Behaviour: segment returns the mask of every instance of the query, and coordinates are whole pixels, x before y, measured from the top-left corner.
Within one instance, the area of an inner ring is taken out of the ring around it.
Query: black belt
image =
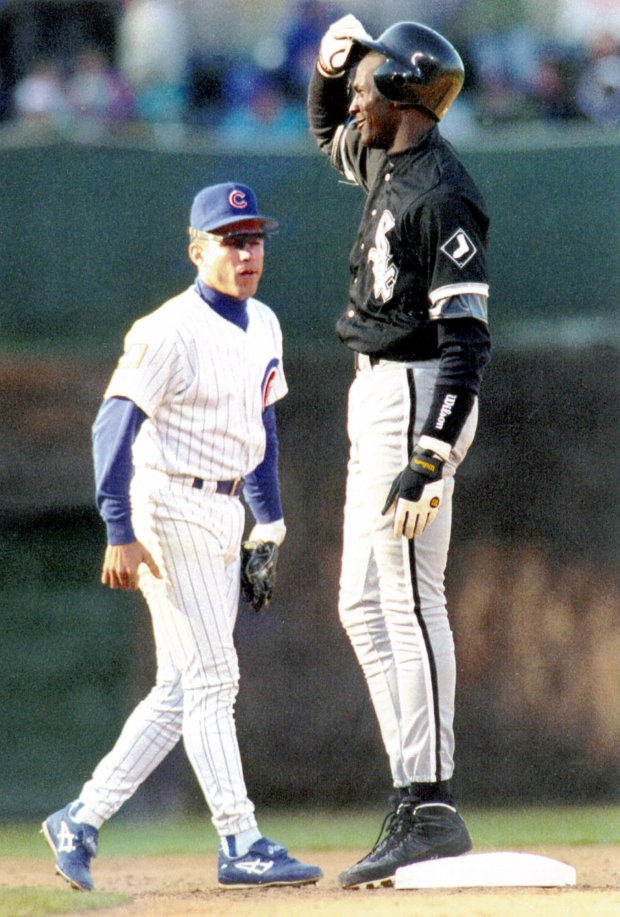
[[[231,496],[239,496],[240,489],[244,482],[244,478],[237,478],[233,480],[223,481],[216,482],[216,493]],[[197,489],[202,489],[205,482],[202,478],[195,477],[192,486]]]

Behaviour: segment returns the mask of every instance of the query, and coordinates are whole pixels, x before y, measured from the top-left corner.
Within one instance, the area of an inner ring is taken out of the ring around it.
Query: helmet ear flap
[[[440,121],[462,88],[464,77],[463,63],[458,53],[448,40],[433,30],[416,22],[399,22],[387,29],[378,39],[360,42],[366,49],[379,51],[387,59],[375,70],[374,79],[378,91],[391,101],[400,103],[405,107],[421,108]]]
[[[399,62],[389,59],[375,70],[374,81],[379,92],[391,101],[404,104],[410,101],[414,87],[419,84],[419,75]]]
[[[407,90],[413,81],[413,74],[401,68],[396,70],[387,70],[385,73],[375,74],[375,84],[378,90],[382,95],[390,100],[395,107],[400,108],[405,108],[412,107],[406,102]]]
[[[392,84],[396,92],[402,94],[404,91],[407,84],[413,81],[413,74],[411,73],[407,74],[403,72],[399,71],[392,74],[391,79]]]

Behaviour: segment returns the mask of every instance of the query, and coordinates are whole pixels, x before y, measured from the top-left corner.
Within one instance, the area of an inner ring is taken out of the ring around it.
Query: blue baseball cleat
[[[90,859],[97,856],[98,840],[98,830],[91,826],[74,820],[70,813],[73,803],[49,816],[42,824],[42,832],[46,840],[56,855],[56,873],[63,877],[75,890],[91,891],[94,885],[90,870]]]
[[[237,857],[228,857],[220,847],[218,854],[218,883],[221,888],[246,888],[310,884],[318,882],[324,875],[319,867],[305,864],[289,856],[287,849],[275,842],[263,837],[253,844],[245,855]]]

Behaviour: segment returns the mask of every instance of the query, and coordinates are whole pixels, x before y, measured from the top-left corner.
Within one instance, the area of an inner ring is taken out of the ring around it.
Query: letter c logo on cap
[[[234,189],[229,196],[229,201],[232,207],[239,209],[244,209],[248,206],[247,203],[246,197],[244,192],[238,189]]]

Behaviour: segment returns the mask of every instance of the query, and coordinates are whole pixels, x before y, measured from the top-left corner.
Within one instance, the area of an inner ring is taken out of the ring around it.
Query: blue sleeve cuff
[[[108,545],[122,545],[130,544],[137,540],[131,523],[130,514],[127,518],[123,512],[123,508],[118,508],[123,518],[116,520],[109,518],[105,519],[107,538]],[[111,511],[111,507],[109,506],[104,508],[104,512]]]

